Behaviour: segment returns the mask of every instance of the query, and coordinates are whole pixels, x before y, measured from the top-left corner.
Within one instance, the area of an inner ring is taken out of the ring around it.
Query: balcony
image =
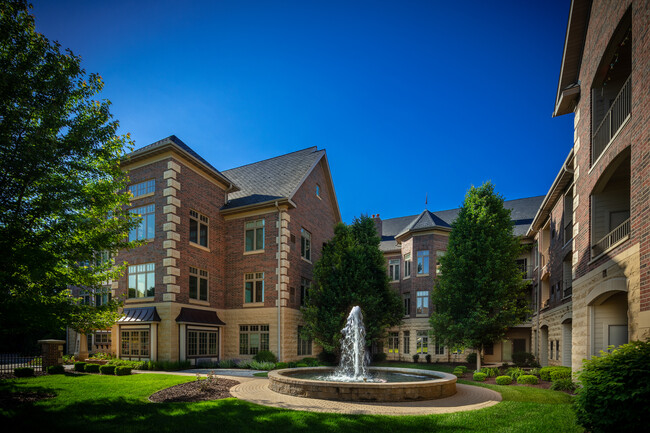
[[[592,256],[596,257],[603,253],[614,246],[620,243],[629,238],[630,232],[630,220],[629,218],[598,241],[592,247]]]
[[[627,79],[602,120],[594,130],[592,137],[592,165],[594,164],[611,141],[626,122],[631,114],[631,76]]]
[[[524,263],[517,263],[517,264],[519,268],[522,273],[522,278],[525,280],[531,280],[533,277],[533,265],[529,265]]]

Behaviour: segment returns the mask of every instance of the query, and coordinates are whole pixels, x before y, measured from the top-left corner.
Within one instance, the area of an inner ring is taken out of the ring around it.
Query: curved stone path
[[[451,397],[435,400],[407,402],[366,403],[344,402],[291,396],[280,394],[270,390],[268,386],[268,379],[262,378],[247,378],[237,377],[240,383],[229,390],[234,397],[257,404],[293,410],[350,414],[397,415],[423,415],[447,413],[474,410],[493,406],[501,401],[501,395],[495,391],[476,386],[457,384],[457,393]]]

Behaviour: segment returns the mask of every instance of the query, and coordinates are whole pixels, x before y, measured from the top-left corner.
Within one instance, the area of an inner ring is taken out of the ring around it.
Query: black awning
[[[181,323],[205,324],[208,325],[226,325],[217,315],[215,311],[197,309],[182,307],[180,312],[177,318],[176,317],[176,322]]]
[[[151,322],[160,322],[161,320],[157,312],[156,307],[142,307],[138,308],[125,308],[123,311],[123,315],[118,321],[118,323],[128,323]]]

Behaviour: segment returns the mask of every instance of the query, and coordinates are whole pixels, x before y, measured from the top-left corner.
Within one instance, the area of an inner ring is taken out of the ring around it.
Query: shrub
[[[569,391],[574,392],[577,387],[577,385],[569,378],[565,378],[563,379],[559,379],[553,382],[550,388],[550,389],[558,391]]]
[[[279,362],[275,364],[275,369],[284,369],[289,368],[289,367],[288,363],[284,362]]]
[[[115,367],[115,375],[118,376],[130,375],[132,370],[130,367],[124,366],[119,366]]]
[[[475,372],[473,375],[473,380],[476,381],[485,381],[487,376],[485,373],[479,372]]]
[[[257,353],[253,358],[255,361],[260,362],[273,362],[273,363],[277,362],[277,358],[275,354],[272,352],[268,350],[262,350]]]
[[[508,375],[512,380],[516,380],[519,376],[527,374],[522,368],[516,367],[512,367],[507,369],[506,371],[506,375]]]
[[[297,362],[296,367],[302,368],[307,367],[309,366],[305,363],[298,363]]]
[[[235,361],[230,359],[223,359],[225,360],[220,360],[218,364],[219,368],[228,368],[226,369],[234,368],[236,365]]]
[[[86,363],[84,362],[75,362],[74,365],[74,370],[78,372],[84,372]]]
[[[19,368],[14,368],[14,375],[17,377],[30,377],[34,376],[34,369],[30,367],[17,367]]]
[[[54,365],[47,367],[47,373],[50,374],[54,375],[55,374],[64,374],[65,372],[64,366],[62,365]]]
[[[517,378],[517,383],[522,384],[528,384],[535,385],[539,382],[537,377],[533,375],[522,375]]]
[[[471,352],[473,353],[469,353],[466,358],[466,362],[471,365],[476,365],[477,361],[477,353],[475,352]],[[483,357],[481,357],[481,361],[483,362]]]
[[[582,369],[578,376],[582,388],[578,392],[575,404],[578,423],[588,430],[595,433],[601,432],[618,431],[638,432],[647,431],[647,413],[650,396],[650,343],[636,341],[620,346],[609,353],[601,352],[600,356],[583,361]]]
[[[494,367],[483,367],[485,368],[481,368],[480,372],[485,373],[487,377],[495,377],[499,375],[499,371],[498,368]]]
[[[250,368],[250,366],[251,360],[247,360],[245,359],[237,362],[237,368],[246,369]]]
[[[463,378],[461,377],[465,374],[460,370],[455,370],[451,373],[453,374],[458,378]]]
[[[427,363],[431,363],[431,356],[432,355],[428,354],[424,356],[426,357],[425,358]]]
[[[103,365],[99,367],[99,372],[104,375],[114,375],[115,373],[116,366],[112,365]]]
[[[497,376],[495,380],[497,385],[510,385],[512,382],[512,378],[509,376],[506,375],[502,376]]]
[[[572,373],[571,369],[564,369],[560,370],[557,370],[551,371],[550,376],[551,381],[556,382],[554,381],[565,379],[571,379],[572,375]]]
[[[88,373],[99,373],[100,369],[100,365],[98,364],[86,363],[86,365],[84,367],[84,371]]]
[[[110,361],[105,365],[125,366],[129,367],[134,370],[154,370],[154,366],[153,362],[149,361],[135,361],[116,359]]]
[[[386,361],[387,357],[387,354],[383,352],[379,352],[372,355],[372,362],[382,362]]]
[[[414,363],[418,363],[419,359],[419,354],[415,354],[412,356],[413,360]]]
[[[63,363],[67,365],[70,365],[74,363],[75,362],[74,355],[63,355]]]
[[[541,368],[532,368],[529,373],[531,374],[539,377],[540,376],[540,372]]]
[[[250,368],[252,369],[269,371],[274,369],[275,367],[275,363],[273,362],[259,362],[254,360],[250,362]]]
[[[568,372],[568,376],[566,377],[571,377],[571,368],[567,367],[557,366],[551,366],[547,367],[544,367],[539,370],[539,375],[541,380],[549,381],[553,380],[551,378],[551,373],[557,371],[561,371]]]
[[[455,367],[454,370],[461,370],[464,374],[467,370],[467,367],[463,365],[459,365]]]
[[[297,363],[295,362],[288,362],[288,368],[295,368],[297,367]]]
[[[323,351],[318,354],[318,359],[322,365],[336,365],[337,360],[335,354],[330,352]]]
[[[524,352],[513,352],[512,355],[512,360],[515,365],[519,367],[528,367],[532,366],[536,364],[535,357],[532,353]]]
[[[303,358],[300,362],[307,364],[309,366],[315,367],[320,365],[320,364],[317,358],[307,357],[305,358]]]

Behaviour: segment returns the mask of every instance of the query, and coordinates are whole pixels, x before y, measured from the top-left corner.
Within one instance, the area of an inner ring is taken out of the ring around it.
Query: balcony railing
[[[563,298],[567,298],[572,296],[572,279],[570,278],[566,278],[564,279],[563,290]]]
[[[630,233],[630,220],[629,218],[601,239],[592,247],[593,253],[593,258],[601,254],[608,249],[614,245],[628,237]]]
[[[613,138],[626,121],[631,112],[631,77],[628,78],[601,122],[594,130],[592,137],[592,164],[596,161]]]
[[[522,273],[522,278],[525,279],[532,279],[533,277],[533,265],[530,265],[518,264],[518,266]]]

